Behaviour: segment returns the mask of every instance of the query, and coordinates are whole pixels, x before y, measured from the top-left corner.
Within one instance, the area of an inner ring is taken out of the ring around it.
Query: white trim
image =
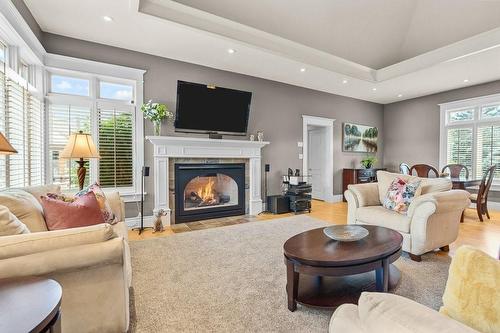
[[[500,202],[488,201],[488,205],[487,203],[488,208],[490,208],[494,210],[500,211]]]
[[[325,160],[325,168],[326,172],[325,181],[325,202],[334,202],[333,175],[333,128],[335,119],[330,118],[302,115],[303,123],[303,131],[302,135],[303,149],[302,156],[303,154],[303,165],[302,169],[304,175],[307,175],[308,167],[308,138],[307,127],[310,125],[322,127],[326,127],[327,137],[326,147],[327,153],[327,157]]]
[[[136,228],[140,227],[140,216],[136,216],[138,217],[125,218],[125,223],[128,229]],[[145,227],[153,227],[154,220],[154,216],[150,215],[152,216],[144,216],[144,222],[143,220],[144,226]]]
[[[332,202],[332,203],[336,203],[344,201],[343,200],[343,194],[337,194],[339,195],[334,195],[332,199],[333,199]]]

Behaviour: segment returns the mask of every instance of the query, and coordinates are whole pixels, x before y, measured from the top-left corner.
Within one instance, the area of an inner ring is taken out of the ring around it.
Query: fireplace
[[[188,222],[213,218],[240,215],[245,214],[245,163],[195,164],[179,164],[175,163],[175,215],[176,223]]]

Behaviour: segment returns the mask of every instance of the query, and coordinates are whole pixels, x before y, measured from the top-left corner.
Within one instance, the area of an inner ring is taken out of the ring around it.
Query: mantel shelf
[[[162,145],[175,146],[186,146],[209,147],[226,147],[257,148],[262,148],[271,142],[261,141],[238,140],[199,138],[190,137],[164,136],[148,136],[145,138],[153,144],[158,146]]]

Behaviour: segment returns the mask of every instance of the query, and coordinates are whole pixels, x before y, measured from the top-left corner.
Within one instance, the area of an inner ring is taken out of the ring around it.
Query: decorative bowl
[[[360,226],[354,225],[343,225],[339,226],[332,226],[324,228],[323,231],[326,236],[332,239],[339,241],[349,242],[356,241],[360,240],[369,235],[368,230]]]

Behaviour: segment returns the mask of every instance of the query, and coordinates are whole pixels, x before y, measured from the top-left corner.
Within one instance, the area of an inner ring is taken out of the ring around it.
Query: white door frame
[[[330,118],[302,115],[303,121],[303,166],[302,170],[304,175],[308,175],[308,126],[313,126],[324,127],[326,130],[326,142],[325,146],[327,153],[324,169],[326,171],[325,180],[325,187],[324,198],[326,202],[334,202],[333,183],[333,127],[335,119]]]

